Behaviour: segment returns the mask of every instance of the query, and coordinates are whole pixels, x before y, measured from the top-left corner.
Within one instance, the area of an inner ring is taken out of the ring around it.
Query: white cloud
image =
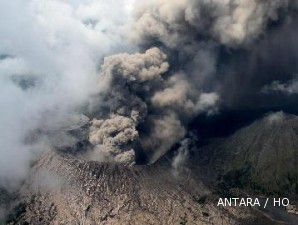
[[[271,84],[267,85],[264,86],[261,91],[262,93],[267,94],[273,93],[280,92],[284,94],[290,95],[294,94],[298,94],[298,76],[296,75],[294,79],[287,81],[289,82],[283,83],[279,81],[273,81]]]
[[[0,5],[0,57],[0,115],[0,179],[11,177],[22,177],[25,173],[33,151],[33,146],[26,146],[23,142],[28,132],[40,125],[40,120],[47,118],[47,114],[51,114],[51,120],[59,120],[60,116],[71,113],[84,103],[93,92],[97,91],[98,67],[103,56],[111,52],[121,51],[130,47],[122,39],[122,27],[129,17],[130,10],[126,1],[105,1],[85,0],[81,1],[73,0],[69,1],[49,0],[1,0]],[[97,20],[95,27],[91,27],[85,22],[88,18]]]
[[[277,124],[283,121],[285,118],[286,117],[283,111],[278,111],[280,112],[274,112],[267,115],[266,118],[268,122],[270,125],[275,124]]]

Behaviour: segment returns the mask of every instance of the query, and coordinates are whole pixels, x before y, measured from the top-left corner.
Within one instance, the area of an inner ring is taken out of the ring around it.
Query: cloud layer
[[[113,1],[108,4],[103,1],[83,1],[33,0],[25,1],[18,0],[14,1],[1,1],[0,6],[0,98],[1,109],[0,126],[1,131],[0,140],[0,179],[17,179],[25,175],[31,159],[40,152],[48,148],[45,141],[41,143],[26,144],[26,140],[31,133],[39,129],[45,130],[50,129],[52,124],[59,124],[66,116],[80,113],[82,105],[87,104],[90,95],[98,91],[96,84],[99,64],[104,55],[112,52],[123,51],[131,48],[121,40],[122,27],[129,19],[129,9],[124,8],[124,1]],[[112,15],[108,19],[101,20],[108,15]]]

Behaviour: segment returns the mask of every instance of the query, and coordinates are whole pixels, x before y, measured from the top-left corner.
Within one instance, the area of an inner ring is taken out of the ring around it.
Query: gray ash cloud
[[[214,93],[202,93],[190,83],[184,73],[172,73],[169,69],[169,64],[167,60],[167,56],[159,49],[155,47],[147,50],[143,53],[129,54],[119,54],[105,58],[101,70],[99,81],[99,87],[102,87],[98,97],[94,101],[95,106],[91,107],[96,109],[98,114],[98,119],[93,120],[90,135],[90,141],[94,146],[94,151],[106,158],[127,164],[133,164],[135,160],[135,151],[139,151],[143,152],[147,155],[150,162],[154,162],[161,156],[167,152],[174,144],[184,137],[187,123],[200,112],[207,111],[213,111],[219,97]]]
[[[98,118],[101,124],[109,123],[114,118],[125,117],[129,122],[131,131],[127,134],[136,133],[130,140],[128,145],[122,142],[115,148],[117,144],[113,144],[114,155],[131,152],[130,161],[134,158],[131,149],[144,152],[152,163],[156,160],[184,137],[190,123],[199,115],[203,113],[211,115],[215,113],[219,113],[222,108],[232,110],[271,107],[282,108],[285,101],[282,95],[270,96],[262,90],[273,82],[290,82],[282,86],[285,93],[296,83],[290,83],[296,73],[295,63],[297,54],[295,41],[297,22],[296,18],[297,2],[283,0],[273,1],[253,0],[255,1],[209,0],[196,1],[190,0],[175,1],[153,0],[136,4],[134,17],[127,31],[127,36],[131,41],[139,46],[141,53],[110,56],[103,63],[99,80],[102,92],[99,99]],[[105,136],[107,140],[112,139],[107,143],[114,143],[114,136],[123,136],[125,129],[120,127],[118,131],[114,131]],[[95,144],[97,150],[99,145],[104,150],[105,137]],[[153,51],[159,56],[154,59],[148,60],[148,56],[152,56]],[[99,125],[99,133],[105,133]],[[94,128],[91,134],[95,134]]]
[[[245,0],[236,1],[230,0],[202,0],[198,1],[192,0],[171,1],[159,0],[153,0],[145,3],[137,9],[136,20],[134,27],[133,37],[140,42],[151,42],[155,39],[163,43],[168,47],[173,48],[181,48],[188,47],[180,44],[198,45],[198,39],[213,40],[221,44],[232,47],[238,47],[244,44],[248,44],[257,39],[263,33],[264,33],[269,22],[276,21],[279,19],[279,12],[287,9],[291,7],[296,7],[295,1],[281,0],[272,1],[256,0],[249,1]]]

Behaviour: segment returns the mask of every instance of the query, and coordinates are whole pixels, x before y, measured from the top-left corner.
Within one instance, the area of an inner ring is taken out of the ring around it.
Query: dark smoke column
[[[121,54],[112,56],[105,58],[101,71],[100,78],[100,87],[101,92],[97,101],[97,110],[99,116],[93,120],[90,130],[89,140],[93,145],[93,158],[105,161],[113,161],[128,165],[134,164],[136,151],[141,151],[146,154],[149,162],[154,162],[169,150],[171,146],[181,140],[184,136],[186,132],[185,127],[188,121],[200,112],[205,111],[212,110],[219,97],[214,93],[201,93],[193,87],[188,81],[184,73],[170,73],[166,55],[159,48],[151,48],[142,54],[138,53],[134,54]]]

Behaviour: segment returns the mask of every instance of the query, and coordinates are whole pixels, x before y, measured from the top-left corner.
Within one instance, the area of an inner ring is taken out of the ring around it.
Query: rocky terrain
[[[270,223],[271,221],[259,213],[248,208],[221,208],[216,206],[217,196],[205,187],[194,174],[188,173],[178,177],[174,175],[169,163],[164,159],[153,165],[147,166],[124,167],[119,165],[103,164],[92,162],[87,163],[67,155],[63,155],[52,152],[43,156],[34,167],[30,179],[28,179],[21,192],[21,200],[17,208],[18,212],[10,215],[8,224],[108,224],[209,224],[252,224],[256,220]]]
[[[294,197],[297,196],[298,190],[298,117],[278,112],[279,113],[270,114],[261,119],[256,121],[250,125],[241,129],[226,139],[220,140],[214,140],[212,144],[207,145],[200,149],[197,160],[199,160],[213,172],[213,176],[219,176],[233,186],[244,188],[247,187],[267,193],[276,194],[281,194]]]
[[[32,166],[30,175],[26,180],[21,189],[13,198],[13,208],[7,218],[6,224],[82,224],[91,225],[104,224],[108,225],[129,224],[163,224],[168,225],[177,224],[181,225],[190,224],[296,224],[297,218],[293,215],[288,215],[284,209],[269,208],[265,210],[247,207],[217,207],[218,197],[247,196],[254,196],[256,192],[264,194],[284,194],[294,200],[297,195],[297,138],[298,120],[296,116],[276,113],[265,117],[238,131],[226,139],[220,140],[215,140],[210,144],[196,150],[191,149],[179,157],[188,156],[184,163],[182,158],[177,158],[177,154],[170,153],[160,159],[152,165],[143,165],[125,166],[120,164],[89,161],[78,153],[74,155],[72,150],[65,151],[57,150],[46,153]],[[3,189],[1,196],[7,196],[2,200],[7,202],[8,196]],[[82,146],[75,144],[76,148]]]

